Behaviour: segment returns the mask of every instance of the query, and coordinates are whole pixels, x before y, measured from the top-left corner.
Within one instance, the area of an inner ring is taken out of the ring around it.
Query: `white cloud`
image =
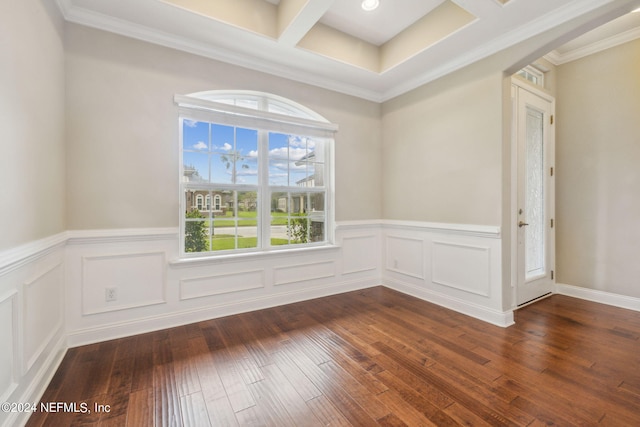
[[[222,147],[218,146],[213,146],[213,149],[217,150],[230,151],[233,147],[232,145],[228,143],[224,143]]]
[[[299,147],[311,149],[315,147],[316,144],[314,140],[306,137],[296,136],[290,136],[288,141],[290,146],[293,147]]]
[[[205,142],[201,141],[200,141],[193,145],[193,148],[199,150],[203,150],[207,149],[207,145]]]
[[[280,162],[276,163],[271,163],[269,168],[282,171],[296,171],[305,170],[306,166],[305,164],[300,165],[296,165],[295,162]],[[270,174],[270,176],[275,176],[274,174]]]
[[[198,122],[198,121],[186,119],[184,119],[183,123],[188,127],[189,127],[193,128],[197,126]]]
[[[270,150],[269,154],[271,157],[286,158],[290,158],[293,160],[298,160],[302,158],[307,154],[307,150],[303,148],[298,148],[292,147],[288,149],[287,147],[281,147]]]

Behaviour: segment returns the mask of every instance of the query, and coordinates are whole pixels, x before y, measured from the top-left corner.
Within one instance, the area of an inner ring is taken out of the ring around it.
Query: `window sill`
[[[294,255],[301,255],[315,253],[334,252],[340,250],[342,247],[334,244],[327,245],[290,249],[281,249],[266,251],[215,255],[187,258],[180,258],[169,261],[169,265],[174,268],[183,268],[223,263],[232,262],[242,262],[266,259],[282,258]]]

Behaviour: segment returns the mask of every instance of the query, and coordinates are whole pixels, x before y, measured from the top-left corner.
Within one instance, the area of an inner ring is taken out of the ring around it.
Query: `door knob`
[[[529,224],[522,221],[519,221],[518,226],[520,228],[524,226],[528,226]]]

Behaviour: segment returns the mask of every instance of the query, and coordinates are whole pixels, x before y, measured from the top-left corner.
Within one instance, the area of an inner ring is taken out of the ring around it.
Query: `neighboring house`
[[[232,192],[228,191],[211,192],[203,190],[191,190],[185,192],[185,205],[187,212],[191,212],[196,209],[205,216],[209,216],[209,213],[221,215],[226,215],[227,211],[233,208],[233,196]],[[203,181],[203,179],[198,173],[195,167],[188,165],[184,165],[183,179],[187,182],[192,182]]]

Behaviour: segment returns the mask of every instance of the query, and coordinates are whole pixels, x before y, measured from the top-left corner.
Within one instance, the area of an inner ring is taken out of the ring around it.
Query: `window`
[[[533,66],[528,66],[515,73],[522,77],[530,82],[535,85],[542,87],[544,87],[544,72]]]
[[[286,248],[324,245],[332,242],[333,199],[331,178],[333,150],[333,135],[338,128],[310,110],[286,99],[263,93],[214,91],[175,97],[180,109],[181,161],[181,231],[182,253],[186,256],[226,253],[268,251]]]

